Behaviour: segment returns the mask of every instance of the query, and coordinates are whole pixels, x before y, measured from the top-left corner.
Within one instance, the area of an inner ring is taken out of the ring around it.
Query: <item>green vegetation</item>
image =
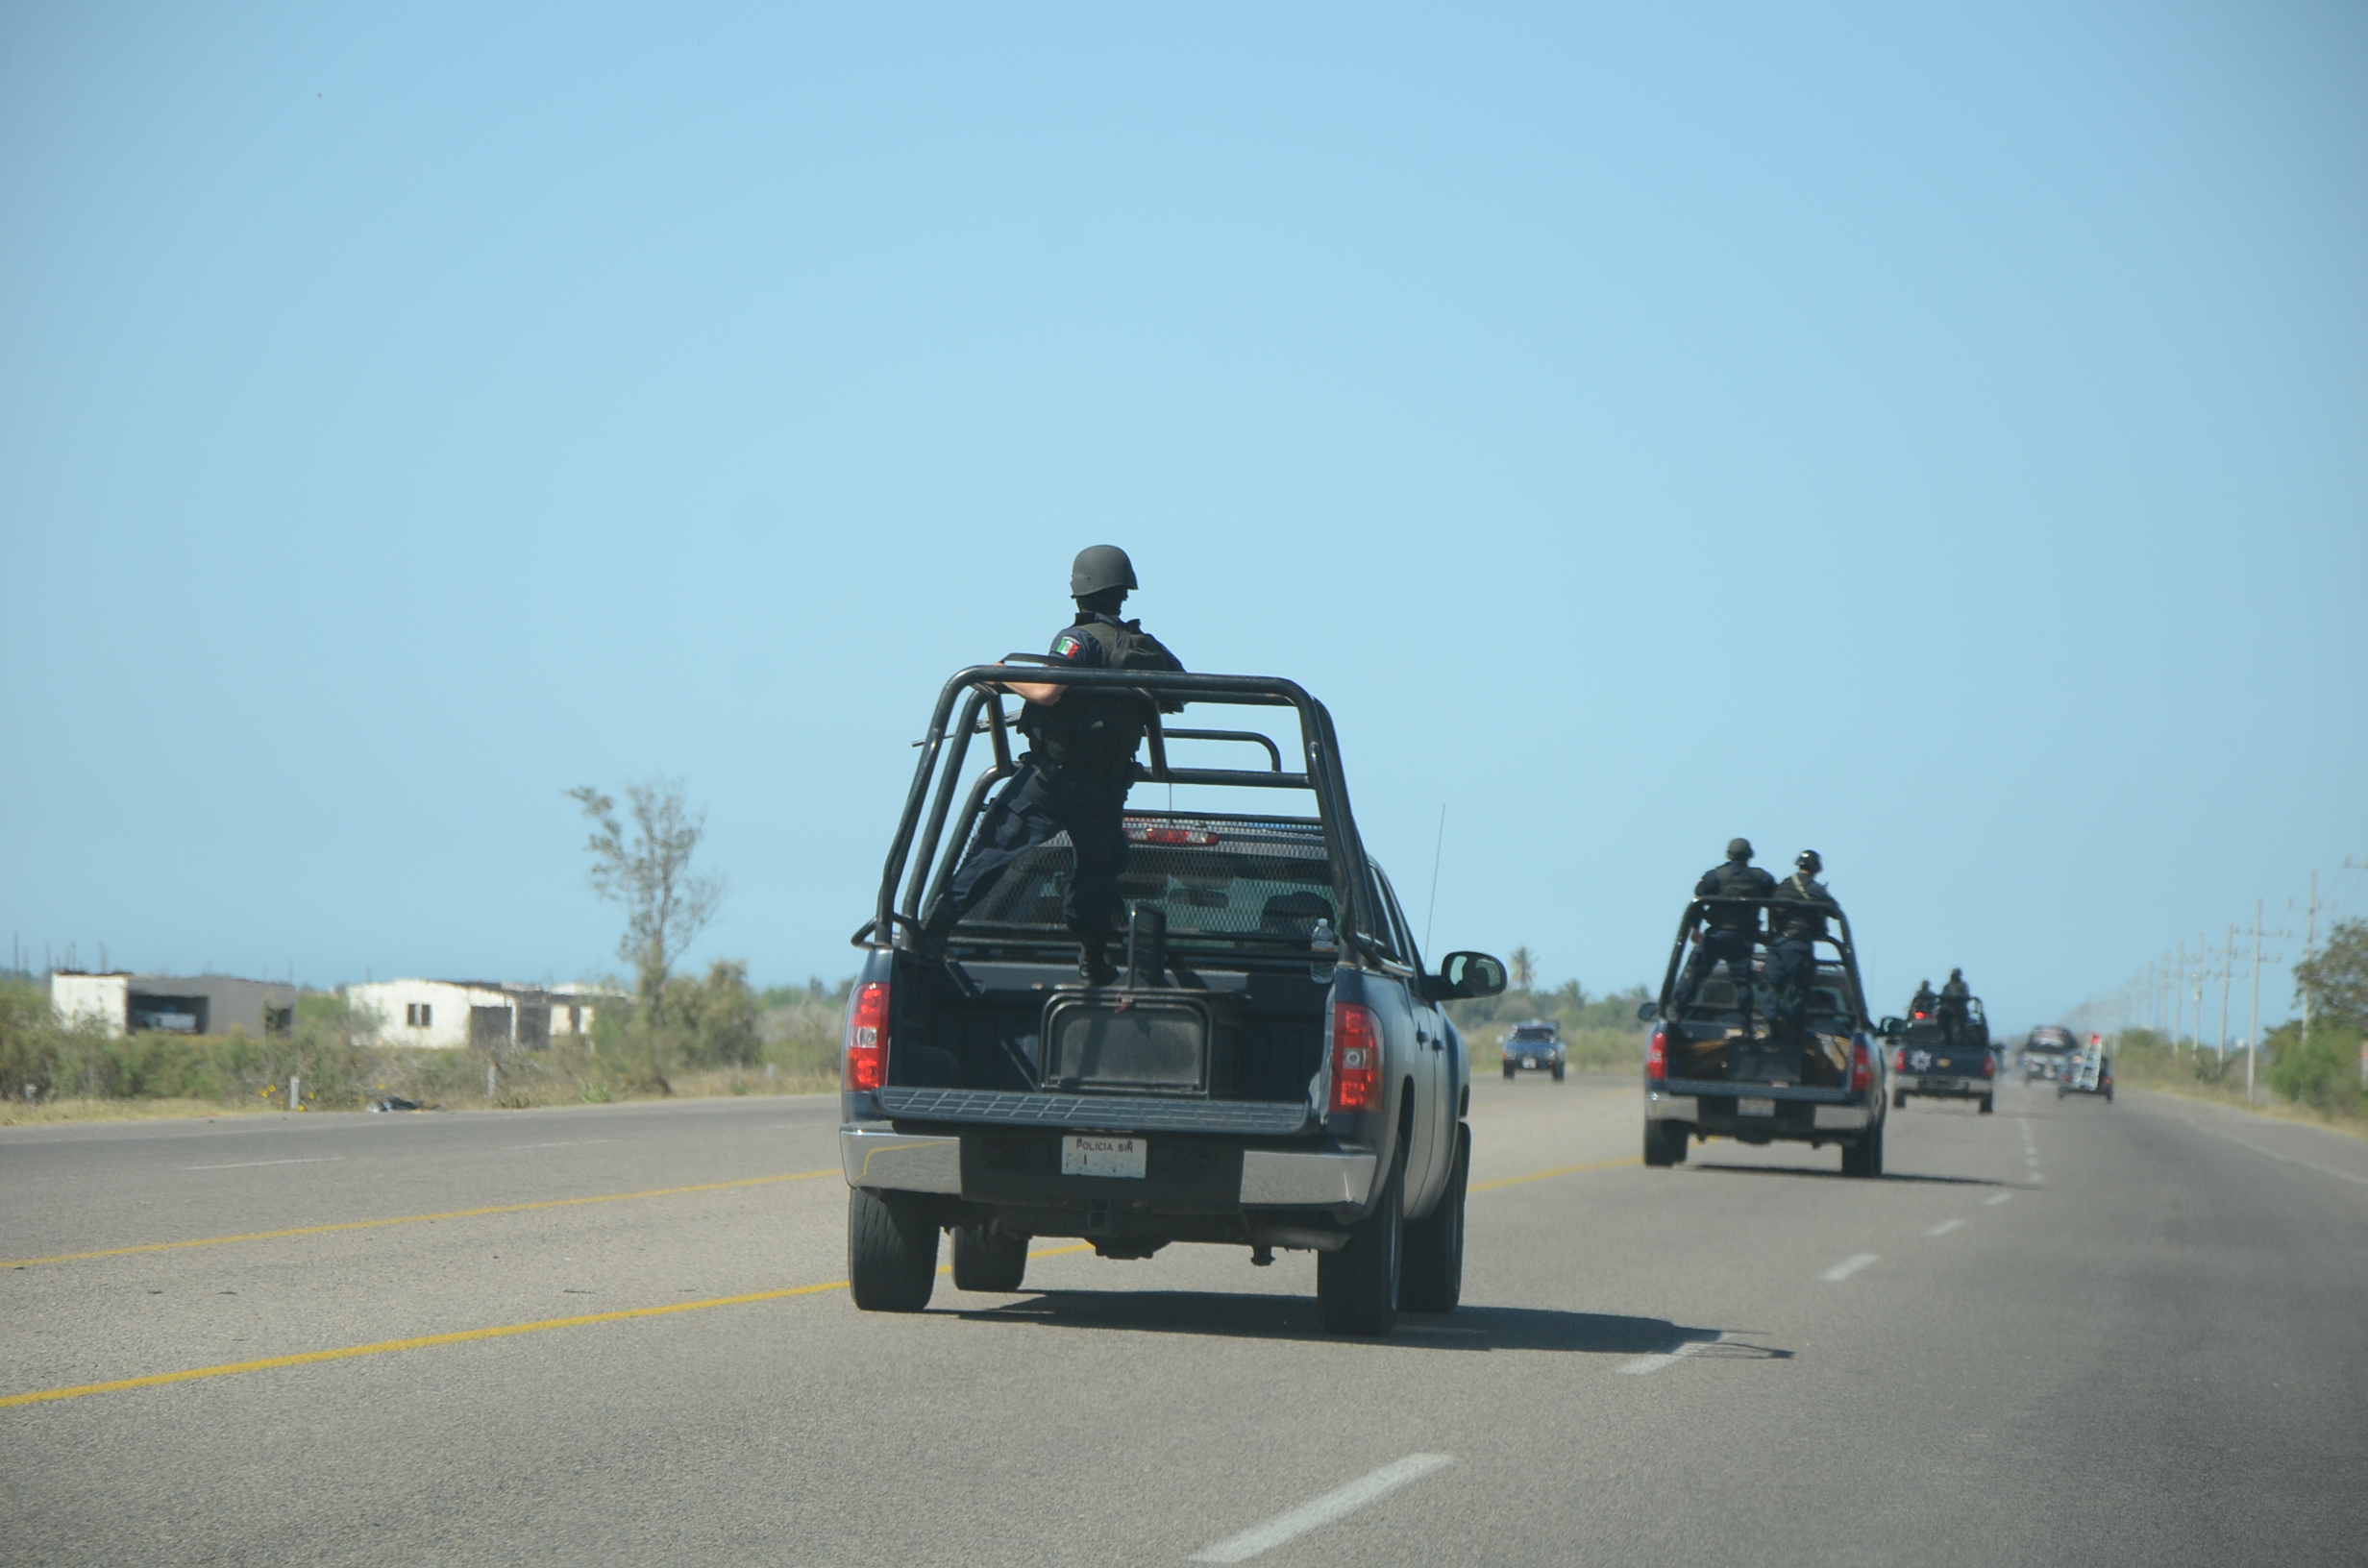
[[[1500,1041],[1513,1024],[1542,1017],[1560,1024],[1570,1067],[1579,1070],[1623,1070],[1641,1066],[1647,1030],[1638,1017],[1639,1007],[1650,998],[1644,987],[1637,986],[1593,998],[1574,980],[1547,992],[1535,991],[1534,965],[1525,947],[1515,951],[1520,970],[1530,973],[1530,982],[1494,998],[1448,1003],[1447,1011],[1466,1040],[1475,1072],[1493,1071],[1501,1063]]]
[[[2316,1018],[2306,1039],[2297,1019],[2267,1032],[2255,1064],[2255,1109],[2268,1107],[2368,1134],[2368,1097],[2361,1093],[2359,1071],[2360,1035],[2346,1022],[2321,1024]],[[2154,1030],[2134,1029],[2112,1036],[2108,1045],[2118,1082],[2241,1108],[2246,1103],[2244,1053],[2233,1050],[2223,1059],[2216,1051],[2172,1042]]]
[[[356,1110],[389,1095],[446,1109],[598,1103],[651,1096],[806,1092],[834,1089],[847,984],[753,992],[741,963],[718,963],[702,979],[669,978],[659,1009],[636,1003],[601,1009],[589,1037],[557,1037],[546,1050],[430,1050],[379,1043],[382,1020],[333,993],[302,997],[293,1028],[286,1035],[199,1037],[152,1032],[111,1038],[93,1025],[59,1020],[37,982],[0,982],[0,1120],[51,1119],[171,1101],[187,1113],[220,1109],[286,1110],[291,1077],[306,1110]]]

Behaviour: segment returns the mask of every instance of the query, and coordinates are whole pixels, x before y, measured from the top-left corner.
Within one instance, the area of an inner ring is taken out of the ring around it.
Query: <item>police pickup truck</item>
[[[1469,1158],[1468,1054],[1442,1003],[1501,992],[1504,967],[1489,955],[1459,951],[1427,970],[1389,881],[1362,845],[1330,714],[1294,681],[1271,677],[1005,665],[963,669],[941,691],[886,862],[847,1017],[841,1093],[851,1295],[862,1311],[917,1311],[932,1297],[941,1232],[952,1232],[952,1283],[963,1291],[1019,1290],[1034,1237],[1079,1237],[1104,1259],[1143,1259],[1176,1241],[1244,1246],[1261,1265],[1279,1248],[1315,1251],[1320,1319],[1329,1333],[1386,1335],[1399,1311],[1451,1311],[1459,1301]],[[1117,985],[1082,984],[1058,907],[1074,860],[1066,833],[1026,853],[952,930],[942,962],[925,961],[919,938],[998,782],[1017,772],[1003,682],[1053,682],[1139,693],[1148,727],[1138,780],[1190,789],[1271,789],[1312,798],[1311,815],[1127,810],[1126,966]],[[1295,769],[1263,730],[1164,727],[1161,702],[1248,708],[1296,721]],[[1258,747],[1267,767],[1188,767],[1170,761],[1172,747]],[[992,755],[974,778],[964,776],[967,750],[982,735]]]
[[[1849,923],[1836,907],[1822,911],[1829,929],[1814,939],[1804,1017],[1796,1023],[1775,1017],[1781,999],[1766,979],[1767,911],[1783,898],[1714,896],[1694,898],[1683,915],[1658,1000],[1643,1004],[1639,1015],[1653,1025],[1644,1066],[1644,1164],[1668,1167],[1686,1160],[1690,1139],[1720,1136],[1754,1144],[1786,1141],[1838,1145],[1845,1176],[1882,1175],[1886,1109],[1885,1058],[1870,1025]],[[1685,959],[1714,911],[1724,926],[1747,919],[1752,953],[1747,973],[1736,973],[1726,959],[1712,965],[1690,991],[1682,982]]]
[[[1882,1028],[1892,1042],[1892,1106],[1904,1109],[1912,1094],[1929,1098],[1976,1100],[1980,1114],[1992,1114],[1998,1063],[1980,998],[1968,998],[1964,1018],[1952,1044],[1944,1021],[1920,1017],[1912,1019],[1885,1018]]]

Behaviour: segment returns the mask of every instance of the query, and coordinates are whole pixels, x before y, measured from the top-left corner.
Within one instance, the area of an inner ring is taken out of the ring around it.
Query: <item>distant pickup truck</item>
[[[1519,1070],[1548,1071],[1555,1082],[1565,1081],[1566,1067],[1566,1048],[1561,1037],[1559,1024],[1551,1020],[1531,1020],[1517,1024],[1507,1033],[1501,1044],[1501,1068],[1504,1079],[1514,1079]]]
[[[1639,1016],[1654,1025],[1645,1055],[1643,1162],[1653,1167],[1682,1163],[1690,1138],[1723,1136],[1753,1144],[1786,1141],[1838,1145],[1843,1174],[1866,1178],[1882,1175],[1886,1107],[1886,1062],[1870,1024],[1848,921],[1837,908],[1826,912],[1831,930],[1813,942],[1814,970],[1803,1031],[1792,1037],[1772,1021],[1780,1000],[1764,979],[1765,912],[1781,898],[1696,897],[1683,915],[1658,1001],[1644,1003]],[[1690,946],[1715,911],[1723,924],[1747,919],[1754,955],[1747,974],[1737,974],[1721,960],[1690,994],[1681,994],[1681,972]]]
[[[1892,1042],[1892,1107],[1904,1108],[1912,1094],[1930,1098],[1976,1100],[1980,1114],[1992,1114],[1998,1063],[1980,998],[1968,999],[1965,1017],[1951,1044],[1944,1023],[1928,1017],[1884,1019],[1883,1032]]]
[[[1145,1259],[1175,1241],[1246,1246],[1262,1265],[1277,1248],[1315,1250],[1320,1322],[1334,1333],[1388,1334],[1399,1310],[1448,1312],[1459,1303],[1470,1148],[1468,1054],[1442,1003],[1503,991],[1504,966],[1487,954],[1457,952],[1427,971],[1387,877],[1363,847],[1329,713],[1289,679],[1004,663],[959,671],[941,690],[869,920],[853,938],[866,952],[849,1008],[841,1090],[851,1296],[863,1311],[918,1311],[932,1296],[941,1230],[953,1232],[953,1284],[962,1290],[1019,1290],[1034,1237],[1082,1237],[1104,1259]],[[1312,816],[1127,811],[1127,964],[1121,985],[1082,985],[1059,903],[1074,860],[1066,834],[1022,857],[953,932],[943,963],[926,964],[914,946],[997,783],[1017,772],[1001,686],[1019,680],[1139,693],[1145,706],[1149,783],[1275,790],[1313,796]],[[1295,717],[1295,768],[1263,731],[1163,728],[1159,699]],[[1267,768],[1188,768],[1170,761],[1178,742],[1252,744],[1266,751]],[[988,737],[993,758],[974,780],[963,768],[974,736]]]
[[[2031,1031],[2022,1051],[2024,1081],[2027,1085],[2037,1079],[2053,1081],[2060,1079],[2067,1060],[2077,1047],[2076,1040],[2070,1031],[2057,1026],[2041,1026]]]

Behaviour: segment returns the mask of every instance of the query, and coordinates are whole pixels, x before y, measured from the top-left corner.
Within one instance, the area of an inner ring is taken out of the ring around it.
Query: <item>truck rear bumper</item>
[[[1365,1205],[1370,1197],[1377,1159],[1374,1153],[1344,1150],[1278,1150],[1244,1149],[1237,1204],[1257,1207],[1334,1208]],[[843,1125],[840,1134],[843,1171],[850,1186],[869,1188],[924,1192],[959,1196],[963,1191],[961,1140],[959,1137],[900,1133],[886,1126]]]
[[[1893,1079],[1895,1091],[1929,1097],[1979,1098],[1991,1092],[1994,1081],[1988,1080],[1899,1075]]]
[[[1745,1117],[1735,1113],[1736,1100],[1721,1098],[1717,1114],[1705,1117],[1702,1096],[1647,1091],[1645,1106],[1646,1121],[1680,1121],[1720,1133],[1731,1129],[1781,1138],[1798,1138],[1807,1132],[1862,1131],[1872,1123],[1873,1110],[1857,1104],[1812,1104],[1807,1107],[1806,1128],[1789,1117]]]

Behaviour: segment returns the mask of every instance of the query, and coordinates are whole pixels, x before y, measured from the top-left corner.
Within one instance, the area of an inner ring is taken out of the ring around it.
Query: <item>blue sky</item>
[[[1147,584],[1132,606],[1196,668],[1295,674],[1337,713],[1367,837],[1418,904],[1445,804],[1437,944],[1536,948],[1547,976],[1605,989],[1656,975],[1686,886],[1740,831],[1777,870],[1813,845],[1859,928],[1879,1000],[1961,963],[2004,1022],[2040,1021],[2266,898],[2275,924],[2311,869],[2356,908],[2368,891],[2334,868],[2367,851],[2368,12],[2334,4],[1799,7],[144,7],[15,4],[0,12],[0,650],[15,723],[0,779],[0,919],[27,941],[142,968],[573,977],[608,967],[616,921],[589,894],[568,786],[678,774],[704,807],[732,899],[695,957],[746,956],[760,982],[846,973],[929,700],[946,672],[1058,630],[1071,553],[1105,540],[1130,549]]]

